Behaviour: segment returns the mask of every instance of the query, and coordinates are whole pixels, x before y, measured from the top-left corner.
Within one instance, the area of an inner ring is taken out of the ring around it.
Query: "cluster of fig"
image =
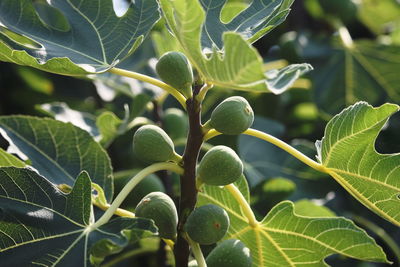
[[[151,125],[146,125],[139,128],[133,136],[133,150],[137,156],[148,163],[172,161],[178,163],[183,158],[175,152],[173,140],[186,137],[188,125],[185,113],[177,109],[168,109],[165,113],[164,127],[167,132],[157,126]],[[212,148],[203,156],[197,167],[196,172],[198,189],[201,190],[201,185],[223,186],[236,182],[243,174],[243,163],[233,149],[220,145]],[[198,207],[189,215],[184,226],[184,230],[190,239],[202,245],[214,244],[222,240],[228,231],[230,222],[227,212],[219,206],[211,204]],[[209,120],[203,126],[204,134],[213,129],[223,134],[232,135],[241,134],[252,125],[254,118],[253,110],[245,98],[237,96],[233,96],[222,101],[213,111]],[[160,237],[175,240],[177,233],[178,216],[175,204],[169,196],[161,191],[148,193],[135,207],[136,216],[152,219],[158,228]],[[156,66],[157,73],[164,82],[176,89],[187,98],[192,98],[193,71],[190,64],[185,55],[179,52],[168,52],[161,57]],[[249,251],[241,241],[232,239],[221,242],[207,257],[207,266],[251,266],[251,259]]]

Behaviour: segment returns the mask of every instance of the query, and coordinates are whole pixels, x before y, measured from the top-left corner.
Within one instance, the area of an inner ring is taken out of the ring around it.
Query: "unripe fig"
[[[208,123],[211,127],[224,134],[231,135],[236,135],[240,134],[248,129],[252,124],[254,120],[254,113],[251,107],[246,99],[242,97],[238,96],[234,96],[226,99],[217,106],[213,111],[210,119]]]
[[[218,206],[210,204],[195,209],[189,216],[187,220],[184,228],[187,233],[192,240],[198,243],[203,245],[207,245],[215,243],[224,237],[229,227],[230,221],[228,215],[224,209]]]
[[[211,149],[205,154],[201,160],[197,169],[197,175],[199,180],[203,183],[210,185],[223,186],[234,182],[239,179],[243,172],[243,164],[238,155],[230,147],[219,145],[221,146],[216,146]]]
[[[146,125],[139,128],[135,133],[133,139],[133,145],[134,153],[139,157],[145,161],[152,162],[177,161],[179,160],[179,155],[176,154],[174,150],[174,145],[170,137],[166,134],[164,130],[157,126],[151,125]]]
[[[164,193],[160,192],[152,192],[144,197],[139,203],[136,207],[135,212],[136,217],[142,217],[152,219],[155,223],[158,228],[160,237],[168,239],[175,239],[177,232],[176,227],[177,229],[178,217],[176,207],[173,201],[169,196]]]
[[[134,188],[125,199],[121,205],[121,208],[133,211],[142,198],[148,194],[152,192],[165,192],[165,188],[160,179],[154,174],[150,174],[139,183]],[[125,172],[121,175],[114,175],[114,187],[116,193],[120,192],[124,187],[139,170],[132,170],[134,171]]]
[[[190,63],[186,57],[183,53],[179,52],[171,51],[173,52],[168,52],[162,55],[156,65],[156,71],[159,76],[161,80],[170,85],[182,93],[186,98],[190,98],[192,95],[192,85],[194,80],[192,68]]]
[[[230,239],[222,242],[210,253],[206,259],[207,266],[210,267],[252,267],[252,260],[250,254],[250,250],[239,240],[234,239]]]
[[[164,128],[172,140],[176,140],[180,138],[186,138],[188,130],[188,118],[185,112],[184,112],[180,109],[174,108],[170,108],[165,111],[163,119],[163,124]]]

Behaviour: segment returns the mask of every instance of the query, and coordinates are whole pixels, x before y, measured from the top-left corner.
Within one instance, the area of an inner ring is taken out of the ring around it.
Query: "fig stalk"
[[[195,97],[199,92],[198,88],[195,87],[193,92],[194,96],[186,101],[187,110],[189,121],[189,131],[183,159],[183,163],[184,173],[181,177],[180,182],[181,188],[181,192],[179,210],[178,232],[177,241],[174,247],[175,262],[177,267],[187,267],[190,250],[189,249],[189,244],[185,238],[184,225],[190,213],[194,210],[197,201],[196,176],[196,168],[198,156],[203,142],[203,134],[201,124],[201,104]]]

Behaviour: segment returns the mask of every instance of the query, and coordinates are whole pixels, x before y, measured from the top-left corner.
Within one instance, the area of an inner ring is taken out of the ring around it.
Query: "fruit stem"
[[[199,93],[196,98],[197,98],[198,101],[201,102],[203,101],[209,89],[210,89],[215,85],[211,84],[206,83],[206,85],[205,83],[201,89],[200,89]]]
[[[244,134],[256,137],[260,139],[268,142],[282,149],[298,159],[307,165],[316,170],[324,173],[328,173],[328,170],[321,164],[313,160],[288,144],[277,138],[264,132],[253,129],[250,128],[241,134]],[[217,131],[213,129],[208,132],[204,137],[205,142],[206,141],[212,138],[221,134]]]
[[[249,225],[254,228],[258,227],[259,226],[259,222],[257,221],[255,216],[249,204],[240,191],[234,184],[230,184],[225,186],[225,187],[232,195],[238,202],[241,207],[244,214],[248,220]]]
[[[200,246],[197,242],[195,242],[192,240],[187,236],[187,239],[192,249],[192,253],[193,253],[195,259],[196,259],[198,266],[199,267],[207,267],[207,265],[202,252]]]
[[[135,214],[127,210],[119,208],[117,208],[114,213],[114,215],[116,215],[122,217],[135,218]],[[104,205],[98,202],[92,202],[93,205],[99,208],[104,211],[107,211],[109,209],[111,205],[110,204],[106,204]]]
[[[143,169],[139,172],[132,178],[129,181],[120,192],[106,211],[90,228],[97,228],[104,224],[108,222],[125,199],[134,187],[150,174],[162,170],[169,170],[181,174],[183,173],[183,169],[174,163],[163,162],[161,163],[156,163],[149,166]]]
[[[186,109],[186,98],[177,90],[171,86],[161,81],[146,75],[135,72],[125,70],[117,68],[112,68],[108,71],[111,73],[143,81],[154,85],[164,90],[170,94]]]

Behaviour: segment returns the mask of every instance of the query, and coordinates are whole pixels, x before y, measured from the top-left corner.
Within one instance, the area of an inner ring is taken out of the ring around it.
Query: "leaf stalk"
[[[281,140],[271,135],[258,130],[252,129],[250,128],[241,134],[244,134],[255,137],[268,142],[282,149],[312,168],[320,172],[328,173],[328,170],[321,164],[311,159],[307,156],[293,147]],[[213,129],[205,133],[204,140],[206,141],[218,135],[223,134]]]
[[[259,226],[259,222],[257,221],[255,216],[249,204],[246,200],[243,195],[237,187],[233,184],[230,184],[225,186],[225,187],[232,195],[238,202],[241,207],[244,214],[248,220],[249,225],[254,228],[256,228]]]
[[[111,73],[135,79],[152,84],[164,90],[173,96],[182,106],[182,107],[186,109],[186,98],[174,88],[167,84],[161,81],[146,75],[135,72],[125,70],[117,68],[112,68],[108,71]]]
[[[128,195],[137,184],[141,182],[144,178],[153,173],[162,170],[169,170],[181,174],[183,173],[183,169],[179,166],[173,163],[167,162],[160,163],[156,163],[149,166],[145,168],[138,173],[132,178],[130,180],[121,191],[117,196],[110,206],[106,211],[90,228],[96,228],[108,222]]]

